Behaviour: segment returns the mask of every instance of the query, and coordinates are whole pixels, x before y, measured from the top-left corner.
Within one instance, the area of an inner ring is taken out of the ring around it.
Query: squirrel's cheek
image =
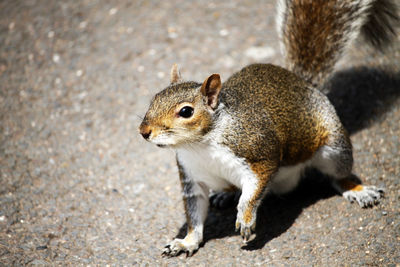
[[[209,126],[211,123],[210,119],[206,116],[195,116],[190,120],[186,121],[183,126],[183,128],[185,128],[188,133],[191,133],[191,135],[196,135],[196,134],[204,132],[204,130],[209,128]]]

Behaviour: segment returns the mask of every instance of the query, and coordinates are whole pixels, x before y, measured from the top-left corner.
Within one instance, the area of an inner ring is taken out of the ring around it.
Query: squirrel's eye
[[[185,106],[179,111],[178,115],[181,117],[185,118],[189,118],[193,115],[194,111],[195,110],[191,107],[189,106]]]

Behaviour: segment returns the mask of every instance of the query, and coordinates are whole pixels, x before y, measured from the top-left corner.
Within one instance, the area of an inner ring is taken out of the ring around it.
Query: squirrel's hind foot
[[[333,186],[341,193],[343,197],[351,202],[351,203],[356,202],[363,208],[371,207],[378,204],[384,195],[384,189],[379,187],[373,186],[362,185],[358,178],[350,177],[337,181],[333,181]]]
[[[384,195],[384,189],[382,188],[378,188],[374,186],[368,186],[358,185],[358,188],[355,190],[349,190],[342,193],[343,197],[350,201],[352,203],[356,201],[362,208],[366,208],[371,207],[378,204],[383,197]]]

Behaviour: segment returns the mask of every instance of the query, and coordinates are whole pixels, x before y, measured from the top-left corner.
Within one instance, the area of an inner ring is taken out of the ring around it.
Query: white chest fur
[[[249,168],[248,164],[242,159],[235,156],[227,147],[220,145],[210,143],[212,144],[202,144],[190,145],[177,149],[177,156],[180,163],[183,167],[186,174],[191,179],[196,182],[205,184],[210,189],[217,191],[228,189],[233,185],[240,189],[245,181],[254,178],[254,174]]]

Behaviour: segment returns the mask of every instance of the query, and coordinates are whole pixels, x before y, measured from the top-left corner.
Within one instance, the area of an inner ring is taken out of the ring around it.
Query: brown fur
[[[353,191],[361,191],[363,190],[363,186],[360,184],[355,182],[348,179],[343,179],[339,181],[339,185],[342,189],[344,191],[352,190]]]
[[[327,98],[309,87],[310,86],[297,76],[282,68],[267,64],[255,64],[247,67],[235,74],[223,84],[220,100],[224,103],[228,112],[238,119],[226,129],[226,135],[227,145],[239,156],[247,159],[251,162],[257,162],[261,159],[267,159],[272,162],[276,159],[280,159],[279,166],[291,165],[306,161],[322,146],[328,142],[328,136],[344,132],[341,124]],[[329,108],[335,122],[332,126],[326,122],[322,113]],[[227,143],[233,136],[235,141]]]
[[[391,0],[379,0],[369,2],[362,0],[281,0],[292,7],[283,13],[282,32],[283,42],[286,52],[286,61],[288,68],[316,86],[321,87],[324,81],[332,72],[335,64],[345,51],[349,44],[357,35],[361,31],[368,41],[378,49],[389,43],[391,39],[396,36],[394,25],[400,22],[399,16],[397,13],[398,6]]]
[[[257,189],[253,196],[249,201],[244,213],[244,221],[247,223],[251,222],[257,210],[257,208],[261,200],[265,193],[265,189],[270,178],[273,173],[277,170],[276,168],[277,164],[269,162],[262,161],[250,164],[251,170],[257,175],[258,179]]]

